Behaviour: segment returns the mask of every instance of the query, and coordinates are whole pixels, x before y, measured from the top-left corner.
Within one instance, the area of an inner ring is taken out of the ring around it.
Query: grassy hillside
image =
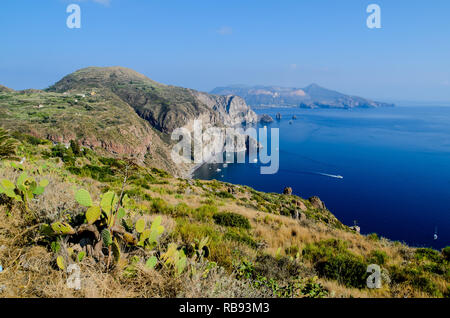
[[[131,158],[119,160],[72,143],[69,147],[53,146],[51,142],[22,134],[16,134],[17,152],[3,151],[0,169],[0,263],[3,267],[0,277],[1,297],[323,297],[448,297],[450,280],[449,247],[441,252],[428,249],[417,249],[373,235],[364,236],[354,232],[340,222],[315,199],[308,200],[292,195],[258,192],[251,188],[214,181],[187,180],[174,177],[162,170],[141,165]],[[365,284],[367,264],[379,264],[382,269],[383,284],[381,289],[368,289]],[[68,288],[67,279],[72,277],[67,270],[72,263],[80,268],[81,289]],[[46,95],[48,106],[52,99],[62,96]],[[296,210],[301,212],[299,220],[292,217]],[[0,140],[0,149],[7,139]],[[17,160],[26,157],[22,165]]]
[[[211,110],[195,98],[189,89],[161,84],[154,81],[130,69],[119,67],[89,67],[75,72],[65,77],[47,90],[51,92],[65,92],[96,91],[108,92],[113,94],[132,107],[141,117],[150,122],[151,125],[162,132],[171,132],[176,128],[184,126],[188,121],[197,117],[202,113],[207,112],[211,112]]]
[[[174,173],[181,173],[184,167],[176,167],[170,163],[170,157],[169,148],[170,138],[155,129],[135,112],[132,107],[107,90],[100,91],[84,88],[67,94],[34,90],[28,90],[16,92],[10,91],[0,91],[0,123],[2,127],[7,128],[19,133],[27,133],[39,138],[46,138],[54,142],[67,143],[71,140],[75,140],[82,145],[103,153],[118,156],[134,156],[142,162],[148,163]]]

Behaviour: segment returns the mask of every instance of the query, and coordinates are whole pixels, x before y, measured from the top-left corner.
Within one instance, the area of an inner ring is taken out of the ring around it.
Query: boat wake
[[[297,173],[302,174],[315,175],[328,177],[336,179],[344,179],[344,177],[340,175],[327,174],[327,173],[316,172],[300,171],[284,169],[280,169],[280,171],[283,171],[291,173]]]
[[[344,177],[340,175],[335,175],[323,173],[316,173],[316,174],[329,177],[339,179],[343,179]]]

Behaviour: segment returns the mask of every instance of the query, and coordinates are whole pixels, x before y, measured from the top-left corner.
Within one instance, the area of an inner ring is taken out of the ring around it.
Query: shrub
[[[7,131],[1,128],[0,129],[0,158],[9,158],[15,156],[17,141],[12,138],[11,137]]]
[[[212,205],[204,205],[200,207],[196,209],[195,208],[194,214],[195,218],[203,222],[210,220],[217,212],[218,211],[216,206]]]
[[[438,289],[436,285],[432,280],[427,277],[423,276],[415,276],[417,277],[413,277],[410,284],[417,288],[424,292],[425,292],[433,296],[438,296],[436,297],[442,296],[441,292]]]
[[[287,208],[282,208],[280,211],[280,215],[287,216],[291,216],[291,211]]]
[[[420,260],[424,260],[424,259],[435,262],[439,262],[441,260],[441,256],[439,252],[434,250],[430,248],[418,248],[417,250],[416,248],[415,255],[416,259]]]
[[[327,296],[328,292],[321,284],[317,283],[317,277],[304,278],[300,278],[303,270],[302,266],[286,257],[277,259],[269,255],[263,255],[258,257],[255,264],[245,260],[238,264],[234,264],[238,278],[251,281],[253,286],[259,290],[265,290],[270,291],[271,297],[277,297],[290,298],[297,297],[320,298]]]
[[[433,263],[424,264],[422,267],[424,271],[440,275],[445,275],[447,270],[448,270],[448,265],[446,266],[445,264],[437,263],[431,262]]]
[[[38,138],[31,135],[25,134],[18,132],[14,132],[12,135],[13,137],[17,139],[28,143],[32,145],[40,145],[52,143],[50,141]]]
[[[150,207],[150,211],[153,213],[172,214],[173,210],[173,208],[168,202],[161,198],[155,198],[151,199],[152,202]]]
[[[446,298],[450,298],[450,286],[447,286],[447,288],[444,293],[443,296]]]
[[[77,142],[73,140],[71,140],[70,143],[70,147],[72,151],[75,156],[81,156],[82,154],[80,147],[78,143],[79,142]]]
[[[107,166],[86,165],[80,168],[73,166],[68,167],[67,170],[73,174],[94,179],[101,182],[107,182],[114,181],[114,173],[111,168]],[[74,160],[73,156],[72,159],[68,159],[65,156],[66,160]],[[66,162],[65,159],[62,160]]]
[[[334,257],[322,260],[316,264],[316,268],[320,275],[330,279],[336,280],[340,283],[349,287],[364,288],[366,280],[369,274],[367,272],[367,264],[360,258],[350,253],[348,254],[341,254]]]
[[[216,196],[226,199],[228,198],[232,199],[235,197],[232,194],[226,191],[221,191],[217,193],[216,192]]]
[[[149,190],[150,188],[149,184],[147,183],[145,179],[141,178],[130,178],[130,183],[134,184],[135,185],[143,188]]]
[[[321,285],[321,284],[316,282],[317,278],[318,277],[314,277],[307,280],[305,285],[302,290],[302,294],[307,298],[322,298],[328,296],[328,290]]]
[[[162,170],[155,168],[152,167],[151,170],[151,172],[162,178],[169,178],[170,176],[170,174],[163,170]]]
[[[315,268],[318,272],[320,276],[335,280],[349,287],[363,288],[365,285],[365,281],[369,274],[367,272],[367,265],[362,258],[351,253],[347,249],[347,243],[343,241],[334,239],[330,239],[307,245],[302,252],[303,256],[315,263]]]
[[[98,160],[104,165],[108,165],[106,166],[114,167],[120,169],[124,169],[125,167],[125,163],[124,161],[113,158],[102,157]]]
[[[180,203],[179,203],[174,207],[173,211],[176,217],[177,216],[187,216],[192,213],[193,209],[183,202]]]
[[[438,289],[435,283],[431,279],[426,276],[420,268],[412,267],[414,268],[401,268],[397,266],[390,267],[390,277],[392,282],[399,284],[403,283],[407,283],[420,290],[429,294],[433,296],[442,296],[442,293]]]
[[[210,252],[209,260],[213,261],[222,266],[229,268],[232,266],[232,257],[231,244],[223,239],[222,233],[215,226],[211,226],[211,224],[198,223],[185,218],[176,218],[177,225],[176,229],[173,233],[174,237],[179,236],[182,242],[189,244],[195,242],[196,239],[206,237],[210,238],[209,246]]]
[[[367,237],[369,240],[374,241],[379,241],[379,235],[378,237],[377,233],[370,233],[372,234],[368,234]]]
[[[216,266],[212,266],[211,263],[200,262],[194,264],[195,270],[193,273],[185,274],[186,283],[182,285],[182,289],[176,297],[199,298],[261,298],[271,296],[268,290],[255,288],[249,281],[236,279],[235,274],[228,274],[223,267]]]
[[[72,165],[74,165],[75,162],[75,158],[71,148],[67,149],[64,145],[60,144],[57,145],[51,148],[51,152],[50,156],[53,157],[59,157],[64,163],[68,163]]]
[[[443,256],[445,260],[450,261],[450,246],[448,246],[442,249],[442,256]]]
[[[216,224],[224,226],[237,227],[246,229],[250,229],[251,228],[249,220],[245,217],[241,215],[235,213],[229,212],[220,212],[222,213],[218,213],[214,214],[213,218]]]
[[[332,257],[335,255],[347,252],[347,243],[343,241],[335,239],[328,239],[330,240],[325,240],[312,244],[307,244],[303,250],[302,254],[305,258],[310,260],[315,263],[324,258],[328,257]]]
[[[301,265],[298,263],[285,256],[277,258],[267,254],[257,257],[255,264],[255,271],[260,275],[268,278],[272,278],[277,280],[286,281],[298,276],[302,273],[303,269]]]
[[[300,251],[298,246],[294,245],[292,246],[291,246],[285,249],[285,253],[288,255],[295,257],[299,252]]]
[[[258,246],[257,242],[251,237],[245,233],[239,233],[238,231],[232,230],[228,230],[226,234],[224,236],[225,239],[229,239],[237,242],[245,244],[249,246],[255,250]]]
[[[216,200],[212,199],[213,198],[210,198],[206,199],[200,202],[203,204],[211,205],[215,205],[217,204]]]
[[[369,264],[370,263],[373,264],[384,265],[386,262],[388,257],[386,253],[383,251],[377,250],[375,250],[371,252],[367,260]]]

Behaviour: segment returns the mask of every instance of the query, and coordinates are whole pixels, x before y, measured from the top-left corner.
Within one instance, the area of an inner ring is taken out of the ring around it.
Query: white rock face
[[[226,96],[212,95],[206,93],[198,92],[193,92],[194,96],[201,102],[211,109],[215,111],[219,117],[221,123],[226,126],[233,126],[242,124],[247,123],[257,123],[257,115],[245,102],[242,98],[237,96],[231,95]]]
[[[204,112],[197,117],[189,120],[183,128],[187,129],[191,134],[192,139],[198,144],[202,145],[201,149],[194,149],[194,157],[197,161],[195,163],[198,165],[203,162],[211,162],[213,158],[221,158],[222,154],[225,150],[226,141],[225,128],[240,128],[245,124],[250,124],[257,123],[258,119],[257,115],[245,102],[242,98],[233,95],[225,96],[212,95],[192,90],[192,94],[211,111]],[[236,132],[235,139],[234,151],[239,152],[246,150],[246,141],[247,137]],[[202,134],[199,136],[194,135],[194,125],[195,121],[200,121]],[[214,133],[214,129],[220,130],[224,134]],[[197,162],[200,157],[201,162]]]

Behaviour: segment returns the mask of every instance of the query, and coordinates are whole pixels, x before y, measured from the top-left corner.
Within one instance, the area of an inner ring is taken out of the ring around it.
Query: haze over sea
[[[324,201],[328,209],[345,224],[353,225],[355,219],[364,234],[376,232],[380,236],[405,242],[414,246],[425,246],[439,249],[450,244],[450,107],[430,107],[405,107],[351,110],[279,108],[255,109],[258,114],[266,113],[275,118],[276,113],[282,113],[282,119],[271,124],[260,124],[258,127],[279,128],[280,138],[280,171],[273,175],[261,175],[259,163],[229,164],[226,168],[219,164],[205,164],[195,172],[194,178],[213,179],[250,186],[258,190],[281,193],[286,186],[293,187],[293,193],[305,198],[316,195]],[[326,175],[343,175],[343,180]],[[439,239],[433,240],[436,232]],[[297,120],[292,120],[293,115],[297,116]]]

